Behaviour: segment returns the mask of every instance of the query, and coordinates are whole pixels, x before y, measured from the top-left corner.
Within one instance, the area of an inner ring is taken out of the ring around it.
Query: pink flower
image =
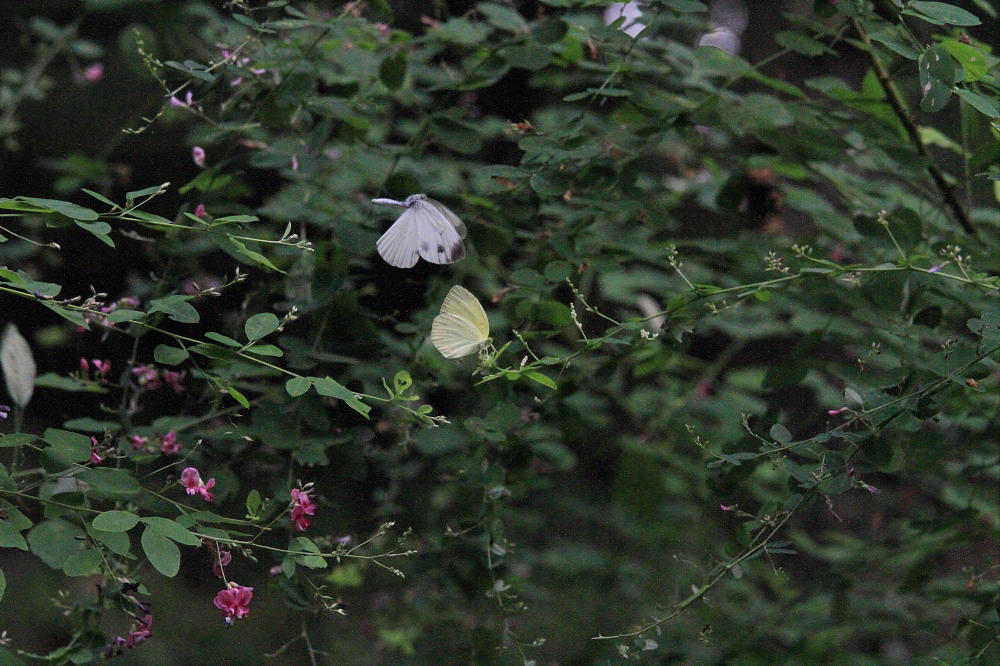
[[[223,612],[226,623],[231,626],[234,619],[241,619],[250,613],[248,606],[253,596],[253,588],[239,585],[231,580],[225,589],[219,592],[213,600],[214,605]]]
[[[208,544],[213,556],[213,574],[217,577],[223,577],[223,568],[231,563],[232,558],[232,554],[225,545],[217,542],[211,542]]]
[[[7,418],[11,409],[9,406],[4,405],[0,405],[0,420],[3,420]]]
[[[206,209],[204,203],[199,203],[196,207],[195,212],[194,210],[194,215],[200,218],[206,218]]]
[[[215,485],[215,479],[211,478],[207,483],[203,482],[197,469],[192,467],[188,467],[183,470],[181,480],[186,490],[187,494],[192,495],[199,494],[204,498],[206,502],[211,502],[214,498],[214,494],[208,491]]]
[[[180,446],[177,442],[177,435],[175,430],[171,430],[163,436],[160,451],[167,455],[177,455],[180,451]]]
[[[138,620],[138,624],[136,629],[131,631],[125,643],[126,647],[132,648],[142,643],[143,641],[152,636],[151,623],[152,625],[152,616],[148,612],[144,617]]]
[[[80,358],[80,363],[79,361],[81,371],[85,373],[89,373],[89,365],[88,361],[84,358]]]
[[[192,158],[195,164],[200,168],[204,168],[207,155],[205,151],[202,147],[198,146],[194,146],[192,149]]]
[[[296,488],[291,490],[291,495],[293,502],[290,518],[294,525],[297,531],[303,531],[311,525],[311,521],[307,517],[315,514],[316,506],[308,496],[308,491]]]
[[[190,108],[198,105],[193,100],[193,96],[191,91],[186,92],[185,101],[182,101],[175,96],[171,96],[169,100],[170,105],[177,108]]]
[[[184,387],[180,384],[186,376],[186,370],[184,371],[164,371],[163,376],[164,381],[177,393],[184,392]]]
[[[730,506],[724,505],[720,505],[720,509],[727,512],[732,511],[736,509],[735,505]]]
[[[104,73],[103,63],[95,62],[84,69],[83,75],[86,80],[91,83],[96,83],[102,80]]]
[[[136,379],[140,387],[150,390],[155,390],[160,387],[160,381],[157,369],[151,365],[144,365],[132,369],[132,372]]]
[[[297,156],[293,155],[291,159],[291,166],[292,170],[296,170],[297,171],[299,167],[299,162],[298,164]]]
[[[112,366],[110,361],[97,359],[92,359],[91,363],[98,375],[103,376],[107,375],[111,370]]]
[[[98,455],[100,445],[97,439],[92,436],[91,441],[92,445],[91,446],[90,458],[91,462],[95,465],[99,465],[104,461]]]
[[[148,442],[148,438],[138,435],[133,435],[131,438],[131,442],[134,449],[139,450],[143,449]]]
[[[835,416],[833,415],[838,415],[844,412],[848,411],[849,407],[843,407],[838,409],[828,410],[828,415]]]
[[[384,23],[380,23],[376,26],[381,36],[388,37],[390,33],[389,27]]]
[[[929,269],[928,268],[928,273],[935,273],[939,271],[946,265],[945,263],[941,263],[933,266]]]

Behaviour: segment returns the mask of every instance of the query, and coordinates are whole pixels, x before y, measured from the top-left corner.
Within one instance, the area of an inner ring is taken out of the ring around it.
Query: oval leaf
[[[148,526],[143,532],[141,539],[142,548],[151,565],[164,576],[173,577],[179,572],[180,562],[180,551],[177,545],[154,528]]]
[[[248,340],[253,341],[263,338],[276,330],[280,326],[280,321],[277,316],[272,313],[260,313],[249,318],[245,323],[245,332]]]
[[[95,517],[92,524],[94,528],[100,530],[108,532],[126,532],[134,527],[140,520],[138,516],[130,512],[115,510],[104,512]]]

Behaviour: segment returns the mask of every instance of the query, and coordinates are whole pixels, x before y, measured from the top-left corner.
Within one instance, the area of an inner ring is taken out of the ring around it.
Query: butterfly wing
[[[381,257],[391,265],[400,268],[410,268],[415,265],[420,255],[420,237],[415,217],[418,213],[416,207],[411,206],[400,216],[378,240],[376,246]]]
[[[459,358],[479,351],[489,338],[489,322],[484,310],[476,297],[463,287],[457,285],[449,291],[442,305],[441,312],[432,322],[431,340],[435,347],[447,358]]]
[[[413,215],[418,241],[419,256],[434,264],[452,264],[465,257],[465,249],[462,240],[466,234],[466,227],[459,218],[442,204],[430,199],[422,199],[414,202],[407,213]]]

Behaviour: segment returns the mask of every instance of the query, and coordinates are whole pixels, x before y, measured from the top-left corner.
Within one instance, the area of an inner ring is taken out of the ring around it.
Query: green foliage
[[[999,455],[994,419],[1000,405],[999,214],[998,60],[982,37],[997,21],[981,4],[821,2],[775,26],[760,64],[696,42],[709,26],[706,4],[673,0],[647,3],[636,38],[600,18],[611,2],[547,0],[531,15],[508,3],[482,2],[458,12],[356,2],[323,12],[308,3],[236,1],[221,12],[202,3],[163,3],[120,35],[120,60],[159,94],[128,96],[133,119],[113,128],[130,152],[166,162],[181,186],[136,169],[133,185],[111,181],[106,146],[47,162],[63,175],[52,191],[0,199],[0,293],[22,332],[4,349],[4,375],[15,409],[0,442],[0,548],[28,552],[58,574],[100,581],[64,604],[74,633],[46,659],[81,664],[144,642],[136,657],[172,641],[167,598],[189,594],[204,645],[225,643],[200,617],[289,625],[276,599],[302,615],[301,626],[256,650],[377,663],[611,662],[812,663],[990,663],[1000,658]],[[392,269],[374,251],[387,218],[368,201],[421,192],[443,200],[468,226],[467,257],[456,264]],[[0,84],[0,136],[18,149],[26,99],[51,95],[46,70],[56,52],[93,60],[105,51],[66,29],[38,17],[29,24],[40,49]],[[486,306],[491,337],[480,354],[446,361],[426,339],[445,293],[461,282]],[[122,1],[88,3],[84,18],[141,6]],[[0,604],[16,603],[7,562],[0,574]],[[180,129],[188,143],[165,148],[156,133]],[[98,618],[129,624],[117,642]],[[27,657],[37,648],[14,636],[7,648]],[[152,601],[159,633],[146,637]]]

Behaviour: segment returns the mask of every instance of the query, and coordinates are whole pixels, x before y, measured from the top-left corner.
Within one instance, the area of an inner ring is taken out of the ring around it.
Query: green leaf
[[[286,391],[291,397],[298,397],[306,393],[312,385],[310,378],[300,377],[296,377],[287,381],[285,385]]]
[[[206,338],[213,340],[227,346],[238,348],[242,346],[242,344],[231,338],[215,332],[209,332],[205,334]]]
[[[82,576],[100,573],[103,560],[101,552],[95,549],[89,549],[72,554],[65,562],[62,568],[64,573],[68,576]]]
[[[248,518],[258,517],[262,502],[261,494],[255,489],[249,492],[246,501],[246,505]]]
[[[285,354],[280,348],[274,345],[264,344],[255,345],[246,349],[246,352],[262,356],[275,357],[281,357]]]
[[[127,511],[115,510],[111,510],[102,513],[94,518],[92,524],[94,528],[108,532],[126,532],[133,528],[139,522],[140,518],[135,514]]]
[[[777,442],[782,445],[787,444],[792,441],[792,436],[789,430],[783,424],[774,424],[770,430],[770,436]]]
[[[17,529],[6,520],[0,520],[0,548],[17,548],[23,550],[28,550],[28,545],[24,537],[20,534],[20,530]]]
[[[259,266],[268,270],[278,272],[283,274],[286,272],[279,269],[269,260],[264,255],[250,249],[241,241],[231,236],[226,238],[234,248],[236,253],[246,259],[252,264]]]
[[[437,115],[431,118],[431,126],[440,143],[453,151],[466,154],[472,154],[478,152],[482,145],[482,138],[476,129],[471,125],[458,121],[446,116]]]
[[[154,350],[153,356],[155,361],[160,364],[167,365],[176,365],[188,359],[189,355],[188,351],[184,349],[168,346],[160,343]]]
[[[920,104],[921,109],[929,113],[940,111],[946,106],[951,97],[955,76],[954,60],[941,46],[932,46],[923,53],[918,60],[921,87],[923,94]]]
[[[272,313],[267,312],[254,315],[246,321],[244,327],[247,338],[251,341],[256,341],[268,335],[278,329],[280,325],[280,321],[278,317]]]
[[[476,5],[476,9],[485,16],[486,20],[493,26],[506,31],[514,33],[520,33],[528,30],[528,25],[525,19],[515,9],[497,3],[489,2],[481,2]]]
[[[114,242],[108,235],[111,230],[111,226],[107,223],[102,221],[88,222],[78,220],[74,220],[75,224],[95,236],[96,238],[110,247],[115,248]]]
[[[0,569],[0,601],[2,601],[6,588],[6,580],[5,575],[2,569]]]
[[[967,103],[983,114],[992,119],[1000,118],[1000,103],[995,99],[987,97],[963,88],[957,88],[953,91]]]
[[[823,54],[827,49],[824,44],[809,36],[798,32],[788,31],[780,31],[775,36],[775,41],[778,45],[806,56],[813,57]]]
[[[167,314],[170,319],[183,323],[195,323],[200,320],[200,316],[196,309],[188,302],[192,298],[189,296],[175,294],[166,297],[150,301],[150,312],[161,312]]]
[[[72,461],[77,462],[89,460],[91,448],[91,441],[89,437],[78,433],[50,428],[44,431],[42,438],[49,445],[60,455]]]
[[[386,87],[390,90],[396,90],[400,89],[405,81],[407,72],[407,53],[406,49],[401,48],[393,54],[385,58],[381,64],[379,70],[379,78]]]
[[[143,550],[151,565],[164,576],[173,577],[179,572],[181,558],[178,546],[171,540],[154,528],[147,526],[142,535],[141,540]]]
[[[525,370],[523,374],[534,381],[554,390],[558,388],[557,384],[551,379],[543,374],[536,371],[529,370]]]
[[[68,202],[58,200],[50,199],[26,197],[18,197],[18,199],[33,205],[43,210],[58,212],[66,217],[76,220],[87,221],[97,220],[100,217],[98,213],[90,209]]]
[[[151,528],[170,539],[180,544],[192,546],[198,546],[201,542],[200,538],[190,531],[173,520],[163,517],[151,516],[142,519],[147,526],[147,529]]]
[[[946,39],[941,41],[941,46],[962,66],[964,74],[963,79],[966,83],[972,83],[981,80],[987,73],[989,69],[989,62],[987,56],[978,49],[957,39]]]
[[[244,408],[249,408],[250,406],[249,400],[239,391],[232,387],[227,387],[226,392]]]
[[[129,496],[137,494],[143,489],[135,478],[124,470],[104,467],[97,467],[82,471],[76,478],[89,484],[93,490],[109,495],[120,496]]]
[[[926,21],[938,25],[972,26],[980,25],[981,21],[973,14],[963,9],[947,3],[916,0],[908,4],[909,9],[904,10],[900,13],[921,18]]]
[[[64,564],[71,556],[80,551],[85,534],[81,528],[62,519],[51,519],[35,525],[28,534],[27,540],[32,552],[53,569],[61,570]]]
[[[141,311],[126,309],[118,309],[107,315],[108,322],[117,324],[132,321],[136,321],[145,318],[146,313]]]
[[[321,379],[316,378],[312,378],[312,382],[318,394],[326,396],[337,398],[343,401],[350,407],[366,418],[371,410],[371,407],[360,400],[355,393],[349,390],[328,376]]]

